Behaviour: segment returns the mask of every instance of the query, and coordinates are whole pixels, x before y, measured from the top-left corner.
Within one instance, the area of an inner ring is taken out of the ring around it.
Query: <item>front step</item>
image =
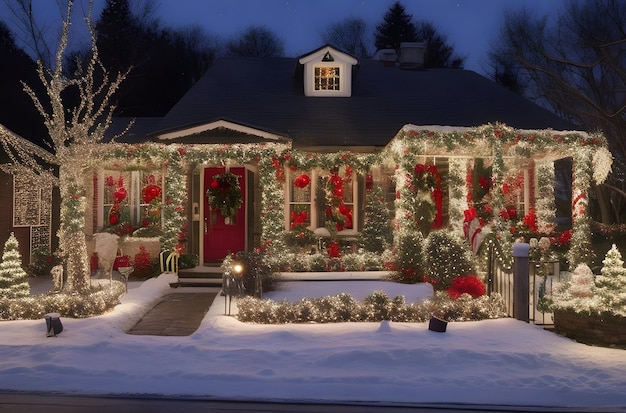
[[[221,267],[215,266],[197,266],[193,268],[179,270],[178,275],[178,286],[216,286],[221,287],[223,274]]]

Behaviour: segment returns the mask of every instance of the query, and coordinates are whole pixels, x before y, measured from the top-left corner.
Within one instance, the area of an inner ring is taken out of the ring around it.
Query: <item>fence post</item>
[[[513,247],[513,255],[514,259],[513,270],[514,282],[513,305],[513,317],[521,321],[529,322],[529,249],[530,247],[528,243],[516,243]]]

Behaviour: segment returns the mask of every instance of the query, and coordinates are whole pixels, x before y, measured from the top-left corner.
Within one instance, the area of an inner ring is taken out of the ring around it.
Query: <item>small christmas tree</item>
[[[26,272],[22,267],[21,262],[21,256],[19,252],[19,243],[12,232],[5,244],[3,252],[2,261],[0,264],[0,297],[11,298],[27,297],[30,293],[30,287],[28,281],[28,276]]]
[[[594,292],[599,300],[603,305],[606,310],[614,312],[624,312],[626,308],[626,270],[623,266],[624,262],[620,253],[615,244],[613,244],[611,249],[607,253],[603,262],[603,266],[601,270],[601,274],[595,278],[595,285]]]
[[[463,245],[463,241],[448,231],[442,230],[431,232],[425,240],[424,255],[424,264],[426,271],[427,280],[431,283],[436,291],[444,291],[450,288],[454,279],[457,277],[475,274],[475,270],[467,249]]]
[[[583,298],[588,297],[592,297],[593,293],[592,290],[594,283],[594,276],[592,271],[587,264],[579,264],[576,268],[572,274],[571,279],[571,283],[568,289],[568,293],[573,297]]]
[[[380,186],[374,186],[371,191],[367,194],[367,201],[364,210],[364,224],[361,236],[361,242],[365,250],[371,252],[381,253],[393,243],[393,230],[390,224],[391,214],[390,210],[385,202],[382,190]]]
[[[422,245],[424,241],[422,234],[418,231],[403,230],[398,237],[395,253],[395,260],[393,264],[395,272],[393,277],[394,281],[404,283],[413,283],[422,282],[424,278],[424,266],[422,256]]]

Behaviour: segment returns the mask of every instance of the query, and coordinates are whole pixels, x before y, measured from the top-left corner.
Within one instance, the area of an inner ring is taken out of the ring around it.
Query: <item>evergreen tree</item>
[[[424,254],[424,265],[426,272],[426,277],[436,291],[443,291],[450,288],[453,280],[457,277],[475,274],[475,270],[467,249],[463,247],[463,241],[453,235],[447,231],[434,231],[429,234],[425,241]]]
[[[0,297],[9,298],[18,298],[30,295],[30,288],[27,274],[21,265],[21,256],[19,252],[19,243],[12,232],[5,244],[2,259],[0,266]]]
[[[398,237],[396,246],[394,268],[396,272],[392,275],[393,280],[397,282],[411,284],[423,281],[425,272],[422,254],[422,247],[424,239],[420,231],[415,231],[403,230]]]
[[[430,68],[455,68],[459,69],[463,67],[464,58],[454,54],[454,47],[448,43],[445,35],[440,34],[432,23],[428,21],[420,21],[416,24],[417,32],[417,41],[424,42],[428,44],[425,59],[425,67]]]
[[[395,2],[385,14],[383,23],[376,26],[375,37],[375,42],[376,50],[390,48],[399,50],[401,42],[413,42],[417,40],[417,31],[415,26],[411,21],[413,15],[406,13],[404,6],[399,2]]]
[[[623,266],[624,262],[620,253],[615,244],[613,244],[612,248],[608,251],[603,262],[603,266],[601,270],[601,275],[596,276],[595,283],[595,293],[600,302],[602,302],[605,309],[609,310],[625,311],[626,307],[626,270]]]
[[[381,186],[374,186],[370,192],[368,192],[366,202],[364,209],[364,224],[361,236],[361,243],[366,251],[381,253],[393,242],[393,231],[390,224],[391,212],[385,202]]]

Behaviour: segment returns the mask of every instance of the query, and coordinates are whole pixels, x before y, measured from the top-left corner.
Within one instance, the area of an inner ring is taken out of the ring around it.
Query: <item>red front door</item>
[[[204,263],[213,263],[220,262],[230,253],[234,253],[245,250],[246,234],[246,170],[242,167],[233,167],[229,168],[229,172],[239,177],[238,181],[240,186],[243,203],[237,212],[234,220],[227,219],[219,212],[211,209],[206,192],[214,176],[225,172],[227,168],[221,167],[211,167],[204,170],[204,186],[203,190],[204,208]]]

